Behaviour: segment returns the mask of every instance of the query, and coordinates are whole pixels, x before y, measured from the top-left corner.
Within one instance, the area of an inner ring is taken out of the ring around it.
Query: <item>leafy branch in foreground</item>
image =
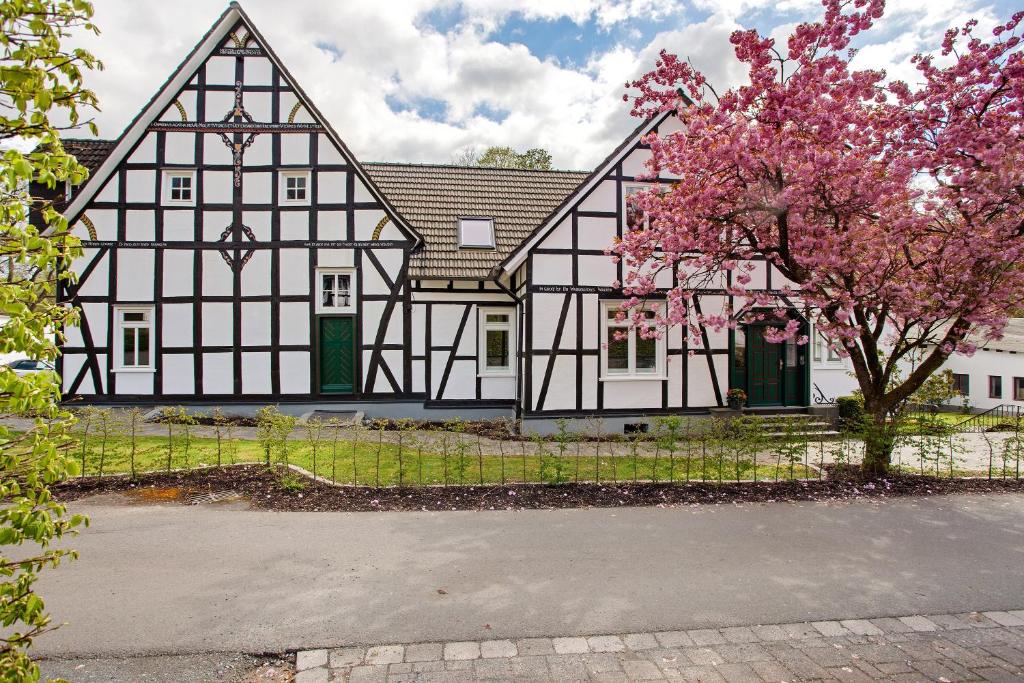
[[[10,318],[0,331],[0,353],[20,353],[35,359],[54,361],[58,356],[57,340],[77,319],[77,310],[58,301],[58,291],[74,282],[68,267],[81,252],[78,241],[69,234],[67,220],[54,208],[52,200],[32,195],[37,188],[48,188],[52,194],[66,183],[79,184],[87,177],[87,170],[63,149],[57,131],[81,125],[81,113],[97,104],[94,94],[84,87],[83,73],[102,66],[88,51],[67,47],[65,42],[75,30],[97,31],[91,21],[93,6],[84,0],[0,0],[0,141],[18,142],[18,147],[0,151],[0,312]],[[36,681],[40,671],[27,653],[34,638],[53,627],[41,597],[34,591],[39,572],[75,555],[73,551],[52,546],[86,520],[71,514],[50,495],[49,487],[74,474],[78,465],[68,454],[70,416],[60,408],[60,378],[51,371],[19,376],[7,367],[0,369],[0,416],[33,417],[35,425],[18,435],[0,425],[0,622],[4,627],[0,642],[0,679],[7,681]],[[32,152],[18,151],[33,146]]]

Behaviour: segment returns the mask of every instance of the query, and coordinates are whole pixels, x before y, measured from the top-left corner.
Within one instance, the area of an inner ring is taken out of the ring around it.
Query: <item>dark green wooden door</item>
[[[783,345],[770,343],[763,336],[764,328],[758,326],[748,329],[748,405],[753,406],[776,405],[782,404],[782,373]]]
[[[319,369],[320,389],[322,393],[353,393],[355,384],[355,336],[354,317],[321,317],[319,321]]]

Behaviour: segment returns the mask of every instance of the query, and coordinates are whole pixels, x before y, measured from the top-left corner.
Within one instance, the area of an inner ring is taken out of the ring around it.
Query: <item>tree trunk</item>
[[[895,426],[888,422],[888,412],[886,408],[880,405],[870,405],[875,402],[866,402],[865,409],[864,436],[865,446],[862,464],[862,473],[866,476],[882,476],[888,473],[895,439]]]

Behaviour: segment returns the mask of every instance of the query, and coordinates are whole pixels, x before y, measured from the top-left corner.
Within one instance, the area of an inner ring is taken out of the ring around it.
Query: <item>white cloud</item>
[[[438,0],[409,0],[387,3],[376,0],[309,0],[283,8],[279,0],[245,0],[244,7],[288,68],[361,160],[449,161],[455,152],[468,146],[509,145],[517,148],[546,147],[559,167],[589,168],[609,153],[636,124],[622,100],[623,84],[651,67],[661,47],[689,57],[718,87],[736,85],[745,76],[728,43],[729,32],[753,21],[743,13],[752,12],[763,22],[768,0],[696,0],[697,6],[712,11],[700,21],[684,24],[685,9],[679,0]],[[208,0],[103,0],[97,4],[96,21],[104,34],[84,41],[106,63],[106,71],[88,76],[104,108],[97,118],[104,137],[115,137],[150,97],[217,17]],[[618,44],[596,52],[582,65],[569,65],[530,53],[531,35],[517,37],[523,44],[496,43],[492,34],[514,11],[529,19],[566,19],[604,31],[634,19],[652,21],[679,16],[679,28],[661,32],[644,45]],[[895,0],[886,20],[892,28],[859,54],[858,61],[896,71],[914,51],[938,44],[943,28],[972,12],[965,3],[952,0]],[[457,19],[453,29],[440,33],[425,21],[428,12]],[[444,113],[440,119],[416,112],[418,105],[433,101]],[[500,122],[480,114],[481,107],[506,115]],[[812,0],[787,0],[787,6],[802,8]],[[393,111],[387,101],[403,103],[405,111]]]

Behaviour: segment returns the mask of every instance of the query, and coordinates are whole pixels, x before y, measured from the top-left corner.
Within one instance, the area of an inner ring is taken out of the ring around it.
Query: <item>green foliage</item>
[[[452,439],[454,440],[455,456],[454,467],[458,484],[461,485],[465,483],[465,475],[469,465],[468,450],[468,446],[464,439],[465,425],[464,421],[460,419],[456,419],[445,422],[445,429],[452,432]]]
[[[279,462],[287,465],[289,461],[290,443],[288,438],[296,426],[297,420],[295,416],[282,414],[276,405],[267,405],[257,411],[256,438],[264,452],[264,463],[269,466],[274,455]]]
[[[948,403],[959,395],[955,388],[954,378],[952,370],[947,369],[932,375],[912,394],[910,402],[927,406],[940,406]]]
[[[171,472],[175,444],[180,445],[185,468],[190,467],[188,458],[192,443],[192,436],[191,427],[196,424],[196,419],[188,410],[181,406],[165,407],[161,412],[161,416],[167,426],[166,463],[166,471]]]
[[[212,411],[211,416],[215,432],[215,436],[217,443],[217,466],[220,467],[223,463],[222,450],[223,452],[223,440],[227,429],[230,425],[230,422],[219,406]]]
[[[130,468],[130,475],[133,480],[137,475],[137,463],[139,430],[144,420],[144,415],[142,410],[138,407],[134,407],[125,412],[126,428],[126,432],[129,438]],[[218,436],[218,458],[220,453],[220,439]]]
[[[552,170],[552,159],[550,153],[540,148],[529,149],[520,154],[510,147],[493,146],[488,148],[471,163],[479,166],[488,167],[540,170]]]
[[[82,113],[96,103],[94,95],[83,86],[83,72],[101,66],[86,50],[68,48],[63,42],[76,30],[94,31],[91,4],[82,0],[0,0],[0,142],[16,141],[36,149],[26,153],[12,147],[0,152],[0,311],[11,319],[0,331],[0,353],[20,352],[34,359],[55,360],[58,352],[54,338],[78,319],[76,310],[56,302],[57,283],[74,280],[68,266],[81,251],[78,241],[69,235],[67,222],[49,202],[31,195],[33,187],[82,183],[88,171],[64,151],[59,139],[59,125],[50,119],[69,122],[67,128],[81,123]],[[74,555],[72,551],[51,546],[86,521],[81,516],[67,516],[65,508],[50,497],[49,486],[74,474],[78,465],[67,455],[70,415],[59,408],[60,384],[55,373],[43,372],[20,376],[8,368],[0,369],[0,414],[35,417],[34,428],[19,434],[0,426],[0,587],[0,621],[5,627],[0,638],[0,681],[38,681],[39,669],[27,654],[34,638],[52,626],[41,597],[33,589],[40,571]],[[36,216],[43,229],[29,222],[30,213]],[[27,543],[32,550],[13,549]]]
[[[306,420],[303,426],[306,434],[306,444],[311,456],[312,462],[312,471],[314,479],[318,476],[317,459],[318,454],[323,444],[323,435],[326,424],[319,418],[314,416]]]
[[[306,485],[302,478],[302,477],[291,471],[285,471],[285,473],[280,476],[278,482],[281,488],[287,492],[299,492],[305,489]]]
[[[858,431],[862,426],[865,419],[865,414],[863,397],[859,393],[851,396],[841,396],[836,399],[836,404],[838,411],[840,428],[844,431]]]
[[[665,416],[656,419],[656,436],[659,449],[669,452],[669,482],[675,482],[675,458],[682,432],[682,419],[678,416]],[[654,476],[655,482],[657,475],[657,466],[655,459]]]

